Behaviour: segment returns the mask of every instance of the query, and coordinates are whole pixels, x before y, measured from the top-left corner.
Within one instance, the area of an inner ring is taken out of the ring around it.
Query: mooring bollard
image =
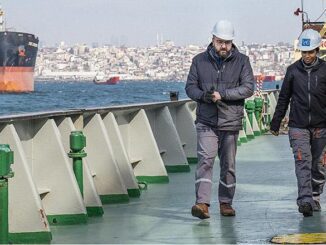
[[[252,128],[253,124],[253,114],[255,110],[255,104],[253,100],[249,100],[247,101],[246,101],[245,105],[245,109],[246,109],[249,121],[251,125]]]
[[[8,210],[8,178],[10,178],[14,175],[11,169],[10,165],[13,164],[13,152],[7,144],[0,144],[0,244],[7,244],[9,243],[9,239]]]
[[[170,100],[173,101],[178,101],[179,97],[179,92],[177,91],[170,91]]]
[[[86,157],[87,155],[84,151],[83,149],[86,145],[86,138],[81,131],[72,131],[70,135],[70,147],[71,151],[68,154],[69,158],[73,158],[73,170],[82,196],[84,196],[83,189],[83,169],[82,158]]]
[[[262,134],[262,113],[264,102],[264,101],[261,97],[257,97],[254,99],[255,105],[255,115],[259,128],[259,129]]]

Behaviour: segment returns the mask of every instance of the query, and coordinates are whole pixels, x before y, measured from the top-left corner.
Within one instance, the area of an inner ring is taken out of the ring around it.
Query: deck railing
[[[12,167],[15,176],[9,179],[9,241],[15,243],[42,243],[51,241],[51,225],[86,223],[89,216],[103,216],[102,204],[128,202],[130,197],[137,197],[141,195],[141,188],[144,184],[169,182],[168,172],[190,172],[189,164],[197,162],[196,149],[196,132],[194,123],[196,104],[189,100],[167,102],[93,108],[77,110],[57,111],[5,116],[0,117],[0,144],[9,144],[11,149],[14,153],[14,163]],[[267,131],[269,122],[274,110],[278,93],[277,91],[264,91],[261,97],[264,101],[261,118],[256,118],[255,113],[249,117],[244,111],[245,128],[240,131],[239,145],[260,135]],[[83,160],[83,193],[81,193],[73,171],[72,159],[68,157],[69,149],[69,135],[75,130],[82,131],[86,138],[86,145],[84,149],[87,155]]]

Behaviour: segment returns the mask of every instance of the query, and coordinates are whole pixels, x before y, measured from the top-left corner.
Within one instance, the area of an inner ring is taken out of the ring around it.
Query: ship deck
[[[190,210],[195,200],[194,187],[194,172],[197,165],[191,165],[191,173],[169,173],[170,182],[166,184],[150,184],[147,190],[142,191],[141,197],[131,199],[129,203],[105,205],[103,217],[88,218],[88,225],[55,226],[51,227],[53,238],[52,243],[149,243],[154,244],[162,243],[166,244],[177,243],[239,243],[269,243],[272,237],[284,234],[325,232],[326,222],[325,207],[326,197],[322,196],[322,212],[314,213],[313,217],[304,218],[297,210],[296,201],[297,191],[293,157],[289,145],[287,135],[273,137],[269,135],[264,135],[242,145],[238,148],[237,163],[237,185],[234,206],[237,213],[235,217],[223,217],[219,215],[217,196],[217,191],[219,171],[218,162],[216,162],[212,200],[210,211],[212,218],[205,220],[200,220],[191,216]]]

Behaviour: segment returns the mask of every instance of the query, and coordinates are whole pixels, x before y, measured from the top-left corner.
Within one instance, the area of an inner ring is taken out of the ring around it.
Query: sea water
[[[80,109],[99,107],[104,107],[114,105],[125,105],[139,103],[161,102],[170,100],[170,92],[175,91],[179,92],[179,99],[186,99],[188,98],[185,92],[185,82],[175,81],[176,82],[166,81],[121,81],[115,85],[96,85],[91,82],[61,81],[43,81],[41,82],[35,82],[35,91],[30,93],[7,93],[0,94],[0,102],[1,104],[0,115],[9,115],[25,113],[51,111],[57,110]],[[264,84],[263,89],[275,89],[277,82],[269,82]]]

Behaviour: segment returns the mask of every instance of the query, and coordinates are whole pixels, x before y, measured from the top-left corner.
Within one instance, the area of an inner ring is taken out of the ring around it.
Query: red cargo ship
[[[34,70],[36,59],[39,39],[32,34],[19,32],[7,31],[5,27],[4,18],[4,12],[0,8],[0,64],[1,62],[0,71],[0,92],[27,92],[34,91]]]

